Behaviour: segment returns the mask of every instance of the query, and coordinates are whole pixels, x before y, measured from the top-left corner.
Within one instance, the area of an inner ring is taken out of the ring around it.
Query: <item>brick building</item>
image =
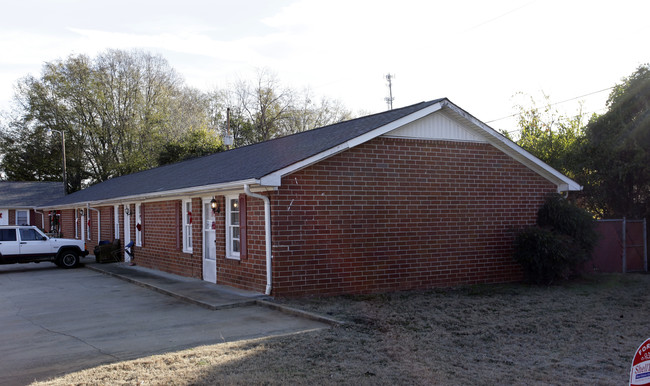
[[[0,184],[0,225],[35,225],[42,229],[49,231],[52,227],[56,228],[60,216],[56,213],[45,212],[36,209],[53,200],[57,200],[64,196],[63,188],[63,184],[59,182],[12,182],[2,181]]]
[[[326,295],[346,293],[364,293],[476,283],[510,282],[522,279],[522,272],[511,256],[515,229],[535,223],[536,213],[548,193],[581,189],[579,185],[522,149],[446,99],[437,99],[163,167],[115,178],[67,196],[42,209],[61,211],[63,235],[87,238],[89,251],[100,240],[122,239],[122,246],[133,240],[137,265],[237,287],[282,296]]]

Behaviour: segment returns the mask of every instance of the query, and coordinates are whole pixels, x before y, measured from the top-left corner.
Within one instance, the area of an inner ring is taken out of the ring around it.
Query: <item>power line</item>
[[[553,103],[548,106],[553,106],[571,101],[596,94],[606,91],[611,90],[616,86],[612,86],[604,89],[579,96],[558,102]],[[496,119],[484,122],[486,123],[490,123],[510,118],[520,115],[517,113],[511,115]]]
[[[480,23],[464,31],[464,32],[468,32],[475,29],[499,19],[517,11],[535,2],[535,0],[533,0],[517,8],[511,10],[493,18]]]

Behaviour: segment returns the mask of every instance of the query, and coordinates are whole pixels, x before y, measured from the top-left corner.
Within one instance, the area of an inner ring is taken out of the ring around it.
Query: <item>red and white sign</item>
[[[640,345],[635,354],[630,373],[630,385],[645,385],[650,384],[650,339],[648,339]]]

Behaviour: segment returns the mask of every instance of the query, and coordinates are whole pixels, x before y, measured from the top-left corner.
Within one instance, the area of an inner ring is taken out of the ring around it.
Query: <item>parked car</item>
[[[79,263],[80,256],[85,256],[89,254],[85,247],[84,240],[57,238],[51,238],[47,236],[35,226],[0,226],[0,264],[26,263],[33,262],[50,261],[63,268],[71,268],[76,267]]]

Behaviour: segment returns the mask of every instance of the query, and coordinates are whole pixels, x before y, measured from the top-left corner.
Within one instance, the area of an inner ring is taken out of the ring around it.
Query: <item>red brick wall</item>
[[[113,206],[106,206],[97,208],[101,214],[100,218],[101,228],[101,236],[99,241],[105,240],[108,241],[113,241],[115,237],[114,236],[114,221],[113,223],[114,215],[114,210]],[[95,224],[96,227],[96,221]]]
[[[246,196],[246,219],[247,235],[246,240],[247,254],[238,260],[226,258],[225,199],[222,195],[215,198],[220,202],[222,210],[216,217],[217,263],[217,283],[264,293],[266,285],[266,259],[264,225],[264,202],[260,199]]]
[[[535,223],[536,213],[547,193],[556,191],[555,186],[491,146],[482,144],[383,138],[378,138],[283,178],[279,192],[272,197],[274,296],[329,295],[347,293],[366,293],[479,283],[509,282],[521,279],[523,273],[511,256],[515,228]]]
[[[33,210],[29,210],[30,224],[36,226],[41,229],[43,228],[43,224],[42,220],[41,215],[40,213],[37,213]]]
[[[182,221],[180,200],[175,200],[156,202],[148,202],[143,204],[144,210],[142,227],[143,237],[143,247],[134,247],[135,255],[135,263],[141,266],[190,277],[202,278],[202,269],[201,218],[201,200],[195,197],[192,201],[193,225],[192,229],[194,246],[192,254],[182,252]],[[135,240],[135,216],[133,214],[131,224],[132,240]],[[135,207],[132,205],[132,210],[135,215]]]
[[[60,225],[61,229],[62,237],[67,238],[75,238],[75,226],[74,209],[67,209],[65,210],[61,210],[61,215],[60,219],[61,223]]]

